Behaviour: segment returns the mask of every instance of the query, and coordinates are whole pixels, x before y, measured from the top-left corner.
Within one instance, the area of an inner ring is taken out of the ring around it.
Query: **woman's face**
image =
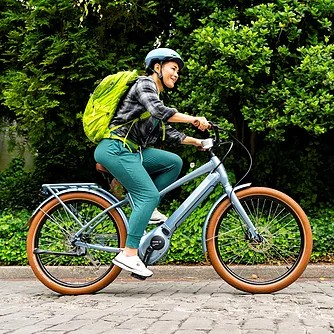
[[[179,67],[177,63],[173,61],[171,61],[164,63],[162,66],[162,72],[164,84],[169,88],[173,88],[178,78]]]

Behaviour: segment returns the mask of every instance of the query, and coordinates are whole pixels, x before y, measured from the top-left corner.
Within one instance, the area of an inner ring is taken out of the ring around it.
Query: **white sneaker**
[[[168,217],[161,213],[155,208],[150,219],[149,224],[157,224],[164,223],[168,218]]]
[[[148,277],[152,276],[153,272],[147,268],[138,256],[125,256],[123,252],[120,252],[112,261],[114,264],[123,269],[134,273],[141,276]]]

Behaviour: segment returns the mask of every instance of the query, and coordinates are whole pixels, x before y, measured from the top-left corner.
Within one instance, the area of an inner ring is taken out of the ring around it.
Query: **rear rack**
[[[51,194],[56,194],[64,190],[71,189],[77,190],[80,189],[99,189],[101,188],[98,184],[94,183],[58,183],[54,184],[43,184],[41,190],[41,194],[44,196],[48,196]]]

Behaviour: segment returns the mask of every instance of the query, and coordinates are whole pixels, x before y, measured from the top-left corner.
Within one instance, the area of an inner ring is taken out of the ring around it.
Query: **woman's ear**
[[[162,66],[158,63],[157,62],[154,66],[154,70],[158,73],[160,73],[161,67]]]

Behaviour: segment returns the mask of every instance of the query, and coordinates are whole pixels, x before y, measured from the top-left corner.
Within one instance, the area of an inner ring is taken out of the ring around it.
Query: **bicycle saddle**
[[[102,165],[98,163],[96,163],[96,170],[101,173],[104,174],[110,174],[108,170]]]

